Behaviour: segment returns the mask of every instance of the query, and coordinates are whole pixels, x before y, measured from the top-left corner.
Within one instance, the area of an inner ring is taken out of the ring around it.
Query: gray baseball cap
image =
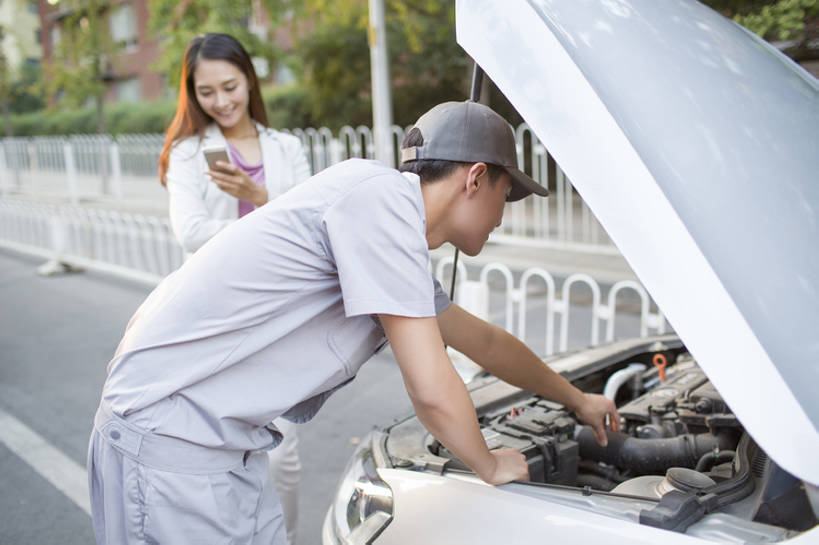
[[[507,201],[517,201],[533,193],[542,196],[548,195],[548,190],[517,168],[517,159],[514,133],[510,125],[506,120],[487,106],[471,101],[442,103],[434,107],[419,118],[414,127],[419,129],[423,138],[423,145],[403,148],[401,157],[402,163],[423,159],[453,161],[471,163],[478,162],[491,163],[504,168],[511,178],[512,188]]]

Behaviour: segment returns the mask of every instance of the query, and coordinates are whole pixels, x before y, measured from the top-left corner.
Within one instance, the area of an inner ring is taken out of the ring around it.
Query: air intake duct
[[[579,454],[582,459],[608,463],[622,469],[629,469],[642,474],[653,473],[664,474],[669,467],[679,467],[694,468],[701,457],[707,453],[731,448],[730,440],[707,433],[699,434],[687,434],[669,438],[641,439],[617,432],[607,431],[608,441],[607,447],[601,447],[597,442],[591,428],[583,425],[577,435],[576,440],[579,444]]]

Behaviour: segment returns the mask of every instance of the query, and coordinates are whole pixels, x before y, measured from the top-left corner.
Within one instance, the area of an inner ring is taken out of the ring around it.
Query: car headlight
[[[364,438],[349,462],[341,478],[328,518],[332,536],[339,545],[368,545],[386,528],[392,519],[393,507],[393,494],[389,486],[380,479],[376,470],[379,465],[377,459],[380,455],[373,450],[375,442],[383,439],[384,435],[377,431]]]

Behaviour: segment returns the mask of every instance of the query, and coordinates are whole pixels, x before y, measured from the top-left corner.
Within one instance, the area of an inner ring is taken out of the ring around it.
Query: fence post
[[[74,159],[72,147],[70,141],[66,140],[63,145],[63,150],[66,169],[66,178],[69,194],[69,199],[71,204],[75,205],[79,204],[79,197],[78,193],[76,169]]]
[[[122,182],[121,167],[119,147],[116,141],[112,141],[110,146],[111,178],[111,187],[112,195],[118,200],[123,200],[123,191]]]
[[[331,164],[336,164],[344,160],[343,147],[340,141],[336,138],[332,138],[330,142],[330,158]]]
[[[52,276],[59,275],[74,270],[79,270],[72,267],[63,261],[66,245],[66,226],[60,210],[53,208],[48,221],[53,255],[47,262],[38,267],[37,271],[40,276]]]
[[[7,191],[6,187],[7,183],[8,173],[5,157],[5,147],[4,143],[0,140],[0,197],[4,197]]]
[[[13,150],[14,164],[15,184],[18,191],[22,189],[21,169],[21,165],[22,161],[20,156],[19,145],[15,145]]]
[[[464,279],[459,283],[456,293],[456,298],[460,306],[472,314],[486,321],[490,320],[489,311],[489,291],[488,287],[484,282],[478,281],[472,281]]]

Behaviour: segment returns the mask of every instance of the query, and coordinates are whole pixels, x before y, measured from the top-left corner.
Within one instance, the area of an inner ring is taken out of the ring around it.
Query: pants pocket
[[[261,491],[254,477],[242,467],[230,472],[207,475],[192,475],[160,471],[151,469],[146,472],[145,517],[145,537],[158,543],[189,544],[207,543],[220,544],[245,543],[251,541],[256,524],[256,511]]]

